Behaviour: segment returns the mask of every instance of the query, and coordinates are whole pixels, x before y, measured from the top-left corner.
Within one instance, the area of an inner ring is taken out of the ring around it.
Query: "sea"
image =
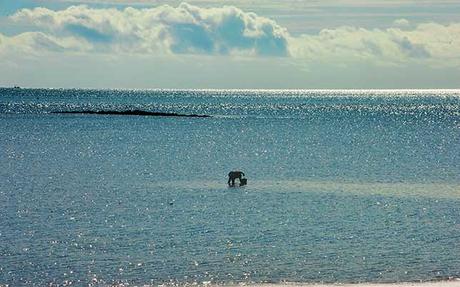
[[[329,284],[428,282],[460,279],[460,90],[117,90],[0,88],[0,286],[187,286],[192,285]],[[248,181],[246,186],[228,187],[228,173],[233,170],[243,171]],[[129,111],[152,112],[148,115],[127,114]],[[157,116],[153,113],[164,113],[172,116]]]

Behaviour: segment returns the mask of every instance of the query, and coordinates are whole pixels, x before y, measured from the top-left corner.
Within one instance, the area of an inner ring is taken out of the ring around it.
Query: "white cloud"
[[[211,8],[205,9],[183,3],[176,8],[166,5],[148,9],[127,8],[123,10],[111,9],[92,9],[85,6],[73,6],[61,11],[54,11],[46,8],[24,9],[11,16],[12,20],[35,26],[56,37],[74,37],[87,42],[96,51],[107,51],[153,53],[184,53],[223,54],[242,53],[256,55],[272,55],[281,56],[287,54],[287,31],[271,20],[252,13],[247,13],[235,7]]]
[[[74,37],[57,37],[41,32],[27,32],[11,37],[7,37],[1,34],[0,35],[0,51],[13,50],[19,49],[23,52],[31,54],[39,55],[40,51],[44,50],[57,52],[72,51],[82,51],[89,50],[89,44]]]
[[[407,19],[401,18],[402,19],[398,19],[394,21],[393,20],[393,25],[397,27],[402,27],[400,28],[408,27],[410,23]]]
[[[386,29],[369,29],[345,26],[332,29],[325,29],[314,35],[293,36],[284,28],[272,20],[231,6],[219,8],[203,8],[183,3],[177,7],[165,5],[148,9],[126,8],[122,10],[114,9],[95,9],[84,6],[73,6],[64,10],[54,11],[46,8],[24,9],[13,15],[10,19],[35,28],[40,32],[30,32],[11,37],[0,36],[0,53],[13,49],[33,54],[42,51],[118,54],[122,53],[156,55],[169,54],[233,55],[254,56],[285,56],[293,58],[296,62],[305,63],[314,62],[341,65],[347,65],[357,63],[369,63],[383,66],[413,63],[421,63],[433,66],[460,66],[460,22],[446,25],[431,23],[411,25],[404,18],[393,22],[394,27]]]
[[[460,65],[460,24],[441,25],[433,23],[421,24],[410,30],[398,28],[376,29],[371,30],[353,27],[342,27],[322,30],[318,35],[305,35],[295,38],[291,38],[289,42],[290,52],[293,57],[311,60],[346,64],[361,61],[371,62],[383,65],[389,65],[402,64],[413,61],[424,62],[436,65]]]

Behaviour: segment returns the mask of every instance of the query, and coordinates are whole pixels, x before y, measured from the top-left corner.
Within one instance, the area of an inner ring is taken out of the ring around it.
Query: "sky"
[[[168,1],[160,0],[0,0],[0,86],[87,88],[193,88],[334,89],[367,89],[460,88],[460,0],[235,0],[231,1],[211,0]]]

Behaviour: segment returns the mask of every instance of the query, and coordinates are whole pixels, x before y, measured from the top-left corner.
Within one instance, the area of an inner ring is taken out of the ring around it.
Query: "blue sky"
[[[145,0],[132,1],[118,0],[97,1],[45,0],[0,0],[0,86],[124,88],[363,88],[460,88],[460,2],[449,0],[430,1],[426,0],[338,0],[306,1],[294,0],[274,1],[270,0],[236,1],[201,0],[177,1]]]

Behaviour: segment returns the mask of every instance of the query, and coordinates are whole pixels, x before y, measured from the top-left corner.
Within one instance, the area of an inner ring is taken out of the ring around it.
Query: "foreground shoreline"
[[[407,282],[385,283],[306,283],[296,282],[274,283],[249,284],[237,285],[223,285],[229,287],[234,286],[257,287],[339,287],[386,287],[423,287],[460,287],[460,279],[452,279],[450,280],[431,281],[413,282]],[[211,285],[209,286],[219,286],[217,285]]]
[[[97,280],[91,282],[94,284],[103,284],[95,286],[120,287],[132,286],[152,287],[187,286],[220,287],[460,287],[460,278],[456,279],[433,281],[407,282],[381,283],[314,283],[289,282],[275,283],[248,283],[222,284],[214,284],[210,282],[193,283],[183,284],[185,285],[177,284],[143,284],[139,285],[126,283],[104,283]],[[0,283],[0,287],[15,286],[15,285]],[[87,285],[92,287],[92,284]]]

